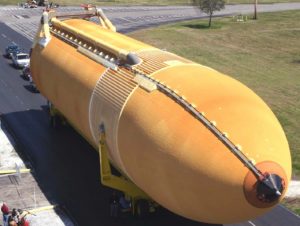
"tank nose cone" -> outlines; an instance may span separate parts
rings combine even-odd
[[[270,174],[268,173],[263,176],[265,177],[261,180],[257,182],[257,189],[256,187],[257,193],[257,198],[263,202],[268,202],[268,203],[276,201],[282,196],[282,193],[284,189],[283,183],[283,179],[279,176],[276,174]]]
[[[269,161],[265,161],[258,164],[256,166],[263,174],[261,178],[256,178],[251,171],[246,176],[244,182],[244,193],[247,200],[250,204],[256,207],[261,208],[266,208],[274,206],[282,199],[287,186],[286,183],[288,181],[284,170],[280,165],[274,162]]]

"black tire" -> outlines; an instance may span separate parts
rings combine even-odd
[[[51,128],[55,128],[56,123],[55,120],[55,116],[51,116],[50,114],[49,120],[49,124]]]
[[[61,119],[57,116],[56,115],[52,116],[50,114],[50,127],[54,129],[59,129],[61,125]]]
[[[149,203],[148,201],[144,199],[141,199],[136,202],[135,211],[135,216],[140,217],[138,218],[143,218],[149,216],[150,212],[149,211]]]

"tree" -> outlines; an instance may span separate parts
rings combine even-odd
[[[200,10],[209,15],[209,27],[211,27],[211,25],[212,17],[215,11],[220,11],[220,10],[225,8],[225,0],[193,0],[194,5],[197,6]]]
[[[254,14],[253,19],[256,20],[257,18],[257,8],[258,0],[254,0]]]

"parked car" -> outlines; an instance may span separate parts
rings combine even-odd
[[[37,6],[48,6],[49,5],[49,1],[47,0],[39,0],[37,4],[39,5]]]
[[[12,57],[13,65],[18,68],[23,68],[27,65],[29,65],[30,61],[30,59],[29,54],[25,53],[16,53],[18,54],[13,54]]]
[[[38,5],[37,4],[36,0],[27,0],[27,2],[22,6],[25,8],[37,8]]]
[[[11,58],[13,54],[17,54],[21,52],[21,50],[17,44],[13,42],[9,44],[5,49],[5,55],[7,58]]]

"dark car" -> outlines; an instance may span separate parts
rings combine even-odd
[[[7,46],[5,50],[5,55],[7,58],[11,58],[13,56],[11,55],[17,54],[21,52],[21,50],[17,44],[13,42]]]

